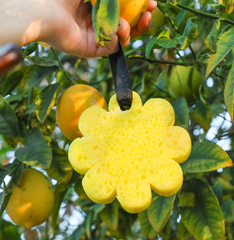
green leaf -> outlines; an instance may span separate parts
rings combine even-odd
[[[88,200],[90,200],[86,193],[85,192],[82,185],[82,178],[78,178],[78,179],[75,184],[74,189],[75,191],[81,199]]]
[[[103,222],[112,230],[116,231],[118,227],[119,213],[119,205],[117,200],[116,200],[110,204],[105,205],[105,209],[100,212],[100,216]]]
[[[201,142],[194,145],[193,145],[191,153],[188,159],[183,163],[181,165],[183,172],[188,173],[195,173],[211,171],[226,167],[232,166],[233,164],[227,153],[219,146],[213,143],[205,142]]]
[[[230,14],[230,12],[231,14],[234,8],[234,4],[233,0],[223,0],[222,2],[225,6],[225,8],[226,12]]]
[[[84,224],[81,224],[72,234],[68,239],[69,240],[79,240],[82,235],[83,235],[85,231],[84,230]]]
[[[216,45],[218,41],[218,38],[221,32],[220,26],[221,28],[221,21],[224,19],[219,19],[217,20],[216,20],[210,33],[207,37],[207,41],[209,46],[210,46],[211,49],[215,50],[217,49],[217,45]]]
[[[180,34],[176,34],[172,39],[168,38],[169,39],[163,38],[157,39],[156,44],[160,47],[168,49],[172,48],[176,48],[179,43],[179,41],[181,37],[181,35]]]
[[[52,159],[52,153],[42,134],[38,128],[33,128],[33,129],[29,131],[26,137],[25,142],[25,147],[18,149],[15,153],[16,158],[20,161],[31,166],[42,167],[46,169],[48,169],[50,166]]]
[[[206,77],[210,76],[209,75],[214,69],[227,55],[232,49],[234,46],[234,40],[233,42],[234,36],[234,28],[231,28],[231,29],[223,34],[219,37],[219,41],[217,43],[217,53],[210,56],[210,60],[209,58],[206,74]]]
[[[188,130],[189,122],[189,114],[187,102],[185,98],[181,97],[172,102],[171,103],[174,109],[175,113],[175,126],[180,126],[187,130]]]
[[[185,29],[182,36],[181,37],[179,41],[180,46],[181,46],[180,48],[181,50],[185,50],[193,41],[197,34],[197,25],[191,21],[194,21],[192,20],[197,18],[196,17],[192,17],[187,20]]]
[[[125,57],[134,52],[141,50],[145,50],[146,48],[147,47],[143,46],[142,47],[131,49],[124,52]],[[147,45],[148,45],[148,44],[147,43]]]
[[[149,211],[145,210],[144,211],[139,213],[138,216],[140,222],[141,228],[141,229],[143,233],[147,238],[152,239],[156,237],[157,233],[154,229],[150,223],[148,216],[148,212]]]
[[[224,98],[225,104],[232,120],[233,122],[234,120],[234,61],[233,61],[231,70],[230,71],[225,85],[224,92]]]
[[[21,180],[23,172],[24,166],[25,165],[15,159],[15,161],[17,161],[19,163],[15,170],[14,171],[12,178],[13,176],[13,183],[17,186],[19,187],[20,185]]]
[[[178,240],[189,240],[191,237],[191,235],[187,229],[184,225],[182,219],[179,223],[178,228]]]
[[[19,84],[23,78],[23,77],[25,73],[28,68],[27,66],[22,68],[21,68],[15,71],[8,75],[5,81],[4,82],[2,90],[2,95],[5,96],[11,93]]]
[[[61,149],[56,145],[54,143],[52,150],[52,162],[49,169],[48,168],[47,172],[50,178],[52,178],[62,183],[68,183],[72,176],[73,170],[73,169],[69,162],[67,152]]]
[[[92,223],[94,212],[95,211],[91,210],[85,213],[88,215],[86,216],[85,225],[86,234],[89,239],[91,239],[91,229]]]
[[[52,227],[54,232],[55,232],[57,224],[57,219],[61,204],[68,190],[71,186],[77,179],[79,175],[75,172],[73,170],[73,174],[68,184],[60,183],[58,182],[55,188],[55,202],[52,211]]]
[[[12,182],[13,184],[12,178],[9,183],[8,183],[6,187],[4,182],[3,194],[4,193],[3,199],[0,210],[0,219],[3,213],[6,208],[12,193]]]
[[[8,171],[1,169],[0,170],[0,185],[1,185],[5,178],[9,173]],[[1,205],[1,204],[0,203],[0,205]]]
[[[34,64],[35,65],[49,67],[55,66],[59,66],[59,62],[58,61],[53,59],[49,59],[48,57],[42,57],[34,56],[32,57],[26,57],[27,59],[28,60]]]
[[[160,38],[165,39],[170,39],[170,33],[168,29],[165,29],[161,32],[160,33],[157,38],[158,39],[162,39]]]
[[[155,43],[157,39],[157,37],[154,37],[150,39],[146,46],[146,49],[145,54],[146,58],[148,58],[151,51],[154,46]]]
[[[23,77],[24,83],[25,81],[28,88],[33,87],[40,83],[44,78],[58,70],[59,68],[56,66],[49,67],[36,65],[31,65],[27,70],[24,75],[24,79]]]
[[[194,119],[204,130],[206,133],[209,130],[211,121],[212,121],[213,113],[210,105],[203,105],[205,104],[201,101],[198,101],[196,104],[195,109],[194,107],[193,115],[192,115]]]
[[[48,115],[55,104],[57,97],[56,91],[58,88],[60,84],[61,83],[54,83],[56,84],[51,84],[44,88],[37,97],[35,104],[36,104],[36,115],[40,122],[44,123],[45,120]]]
[[[212,190],[206,183],[198,179],[192,179],[187,182],[184,185],[181,192],[179,201],[181,216],[183,222],[188,231],[193,235],[195,239],[200,240],[204,239],[215,240],[225,240],[225,236],[224,221],[222,212],[219,204],[217,199]]]
[[[229,199],[226,199],[226,201],[222,203],[221,207],[224,217],[225,221],[228,222],[234,222],[234,203],[232,199],[231,198],[227,198]]]
[[[113,33],[117,31],[118,26],[119,22],[119,12],[118,1],[116,0],[97,0],[94,5],[92,13],[92,19],[96,42],[102,47],[106,46],[108,42],[112,40],[112,37],[109,35],[113,35]]]
[[[154,193],[153,194],[152,202],[150,206],[147,210],[148,214],[148,218],[150,223],[153,227],[155,231],[159,233],[164,227],[169,219],[175,198],[176,195],[171,196],[169,197],[159,196],[158,194]]]
[[[94,212],[94,219],[96,219],[100,212],[104,210],[105,206],[106,205],[102,204],[95,203],[94,207],[92,208]]]
[[[214,193],[219,201],[220,203],[222,199],[222,183],[219,181],[218,181],[213,185],[212,189]]]
[[[29,43],[26,47],[26,49],[24,49],[22,56],[23,58],[29,55],[34,52],[38,49],[38,43],[36,42],[31,42],[33,43]]]
[[[206,5],[210,3],[213,3],[213,0],[199,0],[199,3],[202,5]]]
[[[10,106],[4,98],[0,94],[0,134],[2,134],[4,136],[11,138],[17,137],[20,135],[19,132],[18,121],[16,116],[14,112],[11,108]]]
[[[218,14],[223,13],[221,12],[225,10],[225,5],[223,4],[210,4],[210,6],[214,9],[212,10],[216,12],[216,14]]]
[[[99,26],[98,19],[97,15],[100,3],[101,0],[97,0],[94,5],[92,10],[92,14],[93,30],[94,28],[96,42],[99,43],[100,41],[100,36],[99,36],[101,31],[101,27]]]
[[[17,230],[16,226],[11,223],[6,221],[3,219],[1,219],[0,222],[0,229],[1,227],[0,232],[2,233],[2,237],[4,237],[0,239],[4,240],[21,240],[20,235]],[[0,236],[1,238],[1,233]]]
[[[178,227],[178,218],[180,214],[179,211],[179,199],[177,198],[175,198],[174,203],[173,210],[171,215],[169,221],[170,226],[173,231],[177,231]]]
[[[173,20],[176,27],[179,28],[185,17],[187,13],[187,11],[183,9],[181,9],[179,13],[177,15]]]
[[[114,34],[117,31],[119,23],[120,23],[119,12],[119,5],[118,0],[101,0],[97,14],[97,18],[98,24],[104,30],[105,34],[110,35]]]

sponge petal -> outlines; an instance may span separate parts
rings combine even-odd
[[[125,185],[124,183],[120,185],[117,189],[117,192],[118,200],[121,204],[121,205],[127,212],[131,213],[135,213],[140,212],[144,210],[150,206],[152,199],[151,189],[147,179],[144,181],[138,182],[132,181],[134,182],[130,182],[130,178],[128,182],[125,179]]]
[[[112,202],[115,199],[116,195],[116,188],[115,183],[112,179],[112,176],[108,173],[107,168],[106,168],[99,163],[89,170],[83,179],[82,184],[87,194],[91,200],[97,203],[103,204],[107,204]]]
[[[82,131],[83,136],[87,136],[91,134],[94,136],[98,129],[99,131],[104,128],[107,123],[109,123],[109,119],[108,116],[109,116],[108,112],[104,109],[98,106],[94,106],[85,110],[82,114],[79,120],[79,128],[83,130]],[[97,119],[101,119],[101,121],[97,121]]]
[[[133,92],[132,101],[132,105],[130,109],[130,111],[134,111],[134,112],[142,107],[142,103],[141,99],[137,93],[135,92]],[[111,98],[109,102],[109,106],[108,107],[109,111],[121,111],[121,110],[118,103],[116,99],[116,94],[114,94]]]
[[[170,103],[167,101],[163,99],[158,99],[151,99],[146,102],[142,108],[142,111],[146,113],[145,116],[146,119],[149,119],[149,112],[150,114],[151,119],[157,122],[157,127],[170,126],[171,126],[174,124],[175,118],[174,110]]]
[[[150,183],[153,190],[157,193],[162,196],[170,196],[178,192],[182,185],[183,179],[183,173],[179,164],[176,162],[172,160],[168,160],[162,163],[160,160],[154,160],[156,161],[151,161],[151,172],[154,174],[151,174],[150,179]]]
[[[81,138],[78,138],[73,141],[70,146],[68,154],[68,157],[73,168],[78,172],[82,174],[85,174],[90,168],[94,166],[94,165],[98,159],[97,156],[100,155],[100,152],[96,151],[95,147],[98,146],[92,140],[92,139],[85,137]]]
[[[170,152],[170,155],[172,159],[179,163],[184,163],[182,162],[186,161],[190,154],[191,150],[191,140],[188,132],[183,128],[176,126],[168,128],[167,127],[165,134],[167,137],[164,142],[165,142],[167,150]]]

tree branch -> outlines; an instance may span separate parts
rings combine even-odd
[[[222,21],[226,23],[230,24],[234,26],[234,22],[228,19],[224,18],[221,17],[221,16],[214,14],[207,13],[194,9],[190,8],[180,4],[175,5],[178,6],[178,7],[193,13],[196,15],[197,15],[209,18],[214,19],[216,20],[221,18],[223,19]],[[166,0],[158,0],[156,1],[165,3],[168,1]]]

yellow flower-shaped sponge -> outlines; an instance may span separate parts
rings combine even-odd
[[[183,175],[182,170],[179,164],[185,161],[189,156],[191,149],[191,142],[190,137],[187,131],[181,127],[173,126],[175,118],[174,111],[170,103],[163,99],[150,99],[143,106],[140,98],[138,94],[133,91],[133,101],[131,109],[127,111],[121,111],[116,100],[116,94],[111,98],[109,104],[109,112],[100,107],[95,106],[89,108],[83,112],[79,121],[79,127],[84,137],[75,139],[72,143],[69,149],[69,159],[74,169],[78,172],[85,175],[82,183],[85,191],[89,198],[95,202],[105,204],[112,202],[117,195],[118,200],[122,206],[127,212],[134,213],[140,212],[149,207],[152,198],[151,189],[160,195],[167,196],[175,194],[181,187],[183,180]]]

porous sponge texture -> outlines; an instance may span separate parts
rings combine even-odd
[[[191,140],[187,131],[181,127],[173,126],[175,118],[174,111],[170,103],[163,99],[150,99],[143,106],[140,98],[138,94],[133,91],[133,101],[131,109],[127,111],[121,111],[117,102],[115,94],[110,100],[109,105],[109,112],[101,108],[96,106],[89,108],[83,112],[79,121],[79,127],[84,137],[74,140],[69,149],[69,159],[74,169],[78,172],[85,175],[82,183],[85,191],[89,198],[95,202],[105,204],[112,202],[117,195],[118,200],[124,209],[130,213],[137,213],[142,211],[149,207],[152,198],[151,193],[151,189],[160,195],[166,196],[170,196],[174,194],[181,188],[183,180],[183,175],[182,170],[179,164],[185,161],[188,157],[191,151]]]

